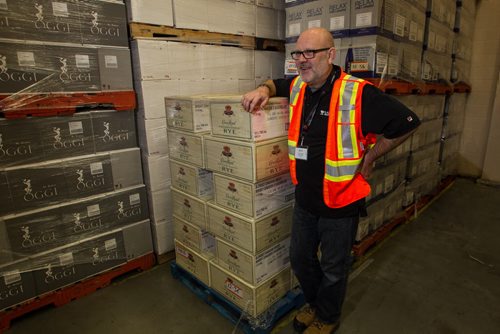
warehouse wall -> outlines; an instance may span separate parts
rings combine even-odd
[[[476,16],[471,67],[471,81],[472,90],[467,102],[465,123],[460,151],[462,158],[459,164],[459,174],[469,176],[481,178],[494,182],[500,182],[500,172],[497,167],[495,172],[494,165],[500,163],[498,149],[500,142],[498,135],[498,126],[500,126],[500,109],[497,100],[496,109],[494,109],[500,65],[500,22],[497,17],[500,10],[500,0],[480,0],[478,4]]]
[[[481,179],[487,182],[498,184],[500,184],[500,130],[500,73],[498,73],[498,77],[495,98],[490,126],[488,142],[486,150],[486,155],[484,163],[484,167]]]

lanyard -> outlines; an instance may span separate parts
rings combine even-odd
[[[331,88],[338,74],[338,71],[335,67],[331,70],[333,71],[328,87],[321,87],[321,93],[316,104],[314,105],[313,110],[308,116],[305,120],[304,106],[303,108],[301,117],[302,119],[301,135],[300,146],[303,146],[303,142],[306,135],[316,114],[318,108],[322,98],[326,95],[327,91],[331,91]]]
[[[306,119],[305,118],[304,114],[305,116],[304,110],[302,110],[302,122],[301,135],[300,146],[303,146],[304,139],[317,112],[317,110],[322,99],[326,93],[324,89],[322,89],[321,93],[316,103],[312,109],[312,113],[311,111]]]

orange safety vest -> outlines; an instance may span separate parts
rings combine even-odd
[[[329,110],[325,157],[325,171],[323,185],[323,196],[325,204],[331,208],[340,208],[365,197],[370,193],[370,186],[361,174],[357,172],[365,152],[365,148],[374,145],[376,138],[374,134],[363,135],[361,127],[361,104],[363,87],[370,82],[346,74],[342,71],[340,77],[335,81],[332,92]],[[288,138],[290,172],[293,183],[297,185],[295,151],[299,140],[304,96],[307,84],[303,82],[299,75],[292,81],[290,95],[290,111],[289,115],[290,123]]]

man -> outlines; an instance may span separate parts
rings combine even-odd
[[[290,98],[290,126],[288,135],[291,178],[295,185],[295,203],[290,250],[291,266],[301,285],[307,304],[297,315],[294,321],[295,330],[309,334],[335,332],[338,328],[351,260],[351,251],[357,230],[359,215],[365,212],[364,199],[371,189],[365,179],[369,177],[375,160],[406,140],[420,123],[416,115],[395,99],[363,80],[347,75],[338,67],[333,65],[335,51],[333,38],[327,30],[320,28],[313,28],[303,32],[297,41],[296,50],[291,53],[300,75],[292,79],[269,80],[242,97],[242,106],[250,112],[266,104],[270,96],[285,96]],[[375,144],[375,134],[384,135]]]

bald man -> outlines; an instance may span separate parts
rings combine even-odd
[[[351,251],[356,235],[360,215],[366,215],[365,198],[371,190],[366,180],[370,175],[374,161],[400,144],[419,126],[420,121],[414,113],[391,96],[385,94],[367,81],[346,74],[340,67],[333,65],[336,53],[333,37],[327,30],[319,28],[305,30],[299,37],[292,55],[300,76],[286,79],[268,80],[252,91],[244,95],[241,102],[246,111],[252,112],[265,105],[271,96],[282,96],[290,98],[290,123],[288,136],[291,179],[295,185],[295,201],[290,249],[291,266],[302,288],[307,304],[294,318],[294,326],[297,331],[309,334],[320,333],[334,333],[340,326],[341,311],[345,296],[348,275],[352,262]],[[376,141],[376,134],[382,136]]]

